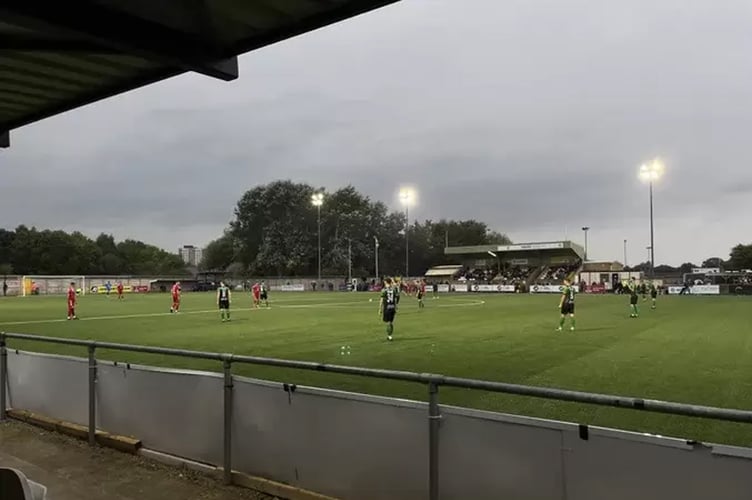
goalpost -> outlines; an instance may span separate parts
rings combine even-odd
[[[22,276],[21,287],[21,295],[25,297],[32,295],[47,295],[66,294],[70,283],[74,283],[78,294],[85,295],[87,291],[86,282],[86,277],[81,275],[61,276],[29,275]]]

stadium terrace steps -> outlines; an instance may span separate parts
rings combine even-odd
[[[540,266],[531,272],[526,279],[525,283],[528,288],[534,284],[540,275],[546,270],[547,266]]]

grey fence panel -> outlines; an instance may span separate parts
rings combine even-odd
[[[285,392],[281,384],[235,378],[233,434],[234,438],[233,461],[235,469],[252,474],[270,478],[347,500],[415,499],[427,497],[428,417],[426,404],[319,389],[298,387],[292,392]]]
[[[591,429],[588,440],[582,440],[576,432],[565,433],[564,445],[567,482],[567,498],[579,500],[632,500],[636,498],[647,500],[681,499],[686,500],[749,500],[752,496],[752,459],[714,454],[711,446],[689,445],[684,441],[643,435],[620,431]],[[748,456],[750,450],[744,449]]]
[[[508,416],[493,413],[441,406],[440,448],[440,496],[442,500],[453,499],[513,499],[518,500],[559,499],[564,489],[561,449],[562,445],[562,429],[566,426],[556,422]]]
[[[221,465],[223,457],[223,409],[231,409],[234,469],[348,500],[415,499],[429,497],[429,437],[437,437],[439,455],[430,454],[431,471],[437,471],[438,485],[430,499],[517,499],[612,500],[673,498],[735,500],[748,499],[752,490],[752,449],[688,443],[684,440],[445,406],[431,406],[442,416],[429,434],[428,404],[239,378],[225,387],[221,374],[99,363],[96,383],[97,421],[102,430],[139,437],[147,447],[195,460]],[[595,404],[752,423],[752,412],[690,405],[421,374],[186,351],[98,343],[97,347],[208,359],[230,363],[254,363],[404,380],[424,384],[487,390]],[[88,418],[88,360],[8,350],[9,405],[84,425]],[[95,350],[94,344],[82,341],[11,335],[12,338],[71,344]]]
[[[88,363],[86,359],[31,353],[20,351],[8,350],[8,407],[28,410],[58,419],[82,425],[88,425]]]
[[[223,381],[221,375],[211,373],[147,368],[133,365],[129,368],[123,365],[114,366],[109,363],[100,362],[98,370],[97,395],[98,420],[102,429],[118,434],[134,436],[142,440],[145,447],[202,462],[218,465],[222,464]]]

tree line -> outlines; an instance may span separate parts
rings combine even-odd
[[[40,230],[22,225],[13,230],[0,229],[0,274],[41,275],[181,275],[186,273],[186,267],[179,256],[140,241],[128,239],[117,243],[110,234],[101,234],[94,240],[79,232],[68,233],[60,230]]]
[[[349,185],[332,192],[303,183],[277,181],[250,189],[239,200],[234,211],[234,218],[221,236],[206,247],[201,267],[206,270],[227,270],[259,276],[316,276],[318,271],[319,212],[321,236],[321,269],[324,276],[347,276],[351,266],[353,277],[373,276],[376,271],[376,253],[378,253],[379,274],[403,275],[406,267],[406,244],[409,249],[409,268],[411,274],[421,274],[433,266],[449,262],[444,255],[445,246],[496,244],[510,244],[510,239],[505,235],[491,230],[485,223],[473,220],[410,221],[408,227],[405,212],[389,210],[383,202],[372,200]],[[322,204],[318,207],[311,202],[314,194],[322,195]],[[405,237],[406,225],[408,242]]]
[[[752,244],[738,244],[731,249],[728,260],[720,257],[711,257],[706,259],[699,265],[689,262],[684,263],[677,267],[664,264],[655,266],[655,273],[660,274],[691,273],[692,269],[697,268],[720,268],[723,270],[737,270],[752,269]],[[646,261],[634,266],[626,268],[628,270],[649,272],[650,268],[650,262]]]
[[[377,251],[380,275],[403,275],[405,271],[405,228],[408,234],[410,274],[419,275],[435,265],[456,263],[457,259],[444,256],[444,246],[464,246],[512,243],[506,235],[492,230],[485,223],[475,220],[410,221],[409,227],[403,210],[391,210],[382,202],[370,199],[349,185],[332,192],[308,184],[289,181],[277,181],[249,189],[236,204],[233,218],[221,236],[207,245],[200,268],[204,270],[226,270],[237,276],[316,276],[318,271],[319,219],[321,232],[321,267],[323,276],[344,276],[352,267],[352,276],[374,276]],[[13,230],[0,229],[0,274],[75,275],[82,274],[125,275],[181,275],[188,271],[179,256],[143,242],[129,239],[118,242],[110,234],[101,234],[94,240],[79,232],[68,233],[58,230],[40,230],[22,225]],[[725,269],[752,269],[752,244],[740,244],[732,248],[728,260],[717,257],[708,258],[699,266],[687,262],[678,267],[656,265],[656,273],[690,272],[693,267],[721,267]],[[319,208],[312,204],[313,194],[322,194],[323,202]],[[645,262],[629,269],[648,271],[649,263]]]

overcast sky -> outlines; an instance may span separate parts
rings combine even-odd
[[[396,5],[242,56],[240,79],[230,84],[192,73],[15,130],[11,149],[1,152],[0,226],[33,225],[143,239],[174,251],[181,244],[203,245],[218,236],[231,218],[234,204],[247,188],[282,177],[335,189],[347,183],[398,208],[396,193],[403,183],[416,187],[420,199],[410,214],[420,218],[477,218],[520,242],[582,237],[581,226],[590,226],[590,258],[623,260],[623,239],[629,242],[629,263],[646,260],[649,241],[648,188],[637,180],[638,164],[659,155],[668,170],[655,189],[656,261],[674,264],[727,254],[733,244],[752,241],[752,216],[748,213],[752,190],[752,3],[748,0],[567,0],[404,0]]]

